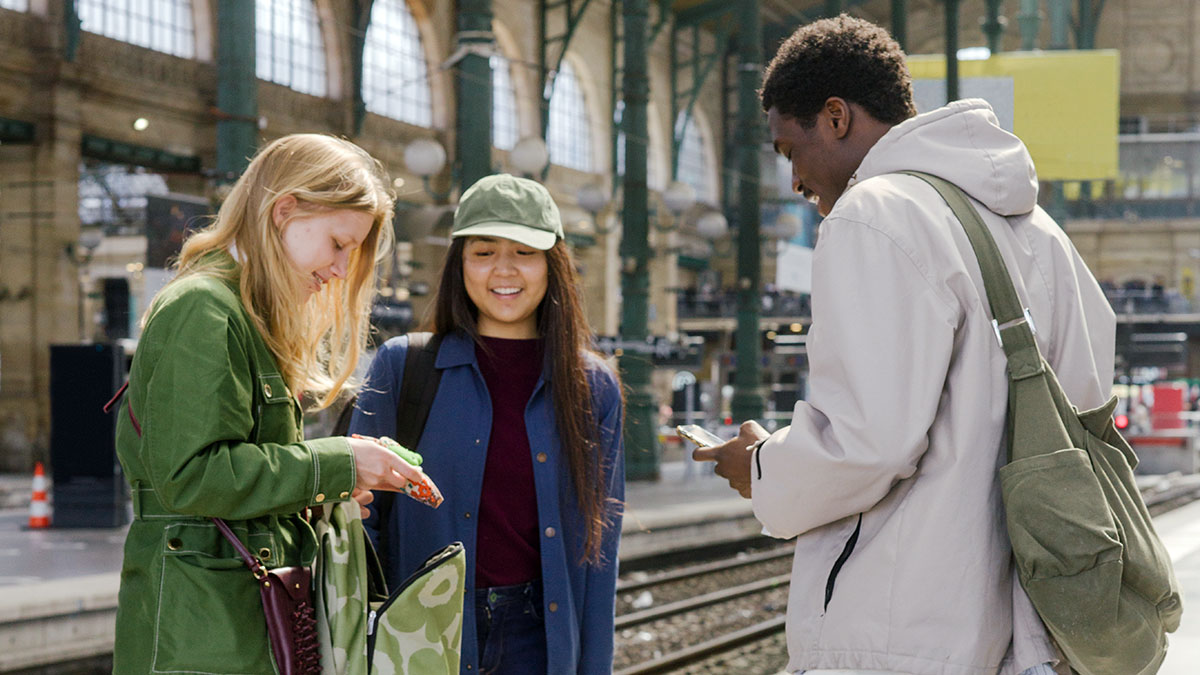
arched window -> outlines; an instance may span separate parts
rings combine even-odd
[[[191,0],[79,0],[78,11],[83,30],[151,49],[185,58],[192,58],[196,55]],[[25,5],[20,9],[28,9],[28,2],[5,2],[3,6],[16,9],[16,5]]]
[[[519,135],[519,129],[514,89],[511,77],[511,62],[502,55],[492,55],[490,59],[492,74],[493,104],[492,131],[493,146],[509,151],[515,144]]]
[[[300,92],[317,96],[327,96],[326,64],[323,39],[313,0],[256,0],[256,73],[259,78],[287,86]]]
[[[28,11],[28,0],[0,0],[0,8],[8,9],[23,12]]]
[[[563,59],[554,82],[553,92],[550,103],[547,143],[551,163],[583,171],[592,171],[591,137],[584,97],[578,81],[569,62]]]
[[[657,155],[654,150],[654,143],[648,143],[647,150],[647,187],[654,190],[661,189],[663,187],[659,178]],[[617,154],[617,176],[622,178],[625,174],[626,161],[625,148],[625,132],[622,131],[618,133],[616,152]]]
[[[145,234],[147,195],[161,195],[169,192],[165,177],[142,167],[106,163],[87,160],[80,164],[78,187],[78,213],[83,226],[101,226],[107,234]]]
[[[429,78],[429,71],[416,22],[404,0],[375,0],[365,40],[363,67],[363,98],[367,109],[372,112],[423,127],[432,126],[432,99]]]
[[[698,202],[715,203],[715,191],[710,179],[709,169],[711,165],[708,148],[693,114],[687,118],[682,141],[679,148],[677,180],[691,185],[695,189]],[[677,125],[683,121],[682,112],[677,121]]]

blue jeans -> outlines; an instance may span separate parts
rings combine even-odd
[[[540,579],[525,584],[475,589],[475,611],[480,675],[533,675],[546,672],[547,662],[541,583]]]

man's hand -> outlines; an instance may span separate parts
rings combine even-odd
[[[741,424],[738,436],[720,445],[706,448],[696,448],[691,455],[695,461],[716,461],[715,473],[728,480],[730,486],[744,498],[751,499],[751,476],[750,472],[752,453],[748,451],[750,446],[769,436],[766,430],[755,421],[748,421]]]

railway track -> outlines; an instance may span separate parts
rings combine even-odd
[[[618,581],[618,615],[615,623],[617,646],[615,672],[619,675],[637,675],[685,671],[689,667],[730,653],[741,647],[776,638],[780,645],[773,655],[757,654],[755,659],[778,662],[760,666],[777,672],[787,661],[782,644],[783,616],[790,576],[792,544],[779,544],[762,537],[748,544],[759,549],[730,556],[727,543],[707,544],[675,553],[673,560],[703,560],[694,564],[665,566],[652,572],[642,568]],[[736,672],[761,672],[739,666]]]
[[[670,560],[656,568],[653,561],[630,561],[637,570],[619,580],[616,626],[617,653],[614,673],[618,675],[648,675],[664,673],[778,673],[786,666],[786,647],[783,636],[792,544],[771,546],[757,539],[741,543],[761,549],[731,556],[729,542],[675,551]],[[1141,486],[1144,500],[1155,516],[1200,498],[1200,475],[1164,477]],[[694,564],[678,564],[684,560],[704,560]]]

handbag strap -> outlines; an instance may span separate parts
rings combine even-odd
[[[211,519],[216,525],[218,529],[232,545],[243,561],[258,581],[264,580],[267,576],[267,570],[262,564],[260,560],[253,556],[247,548],[233,532],[226,522],[222,518],[212,517]]]

